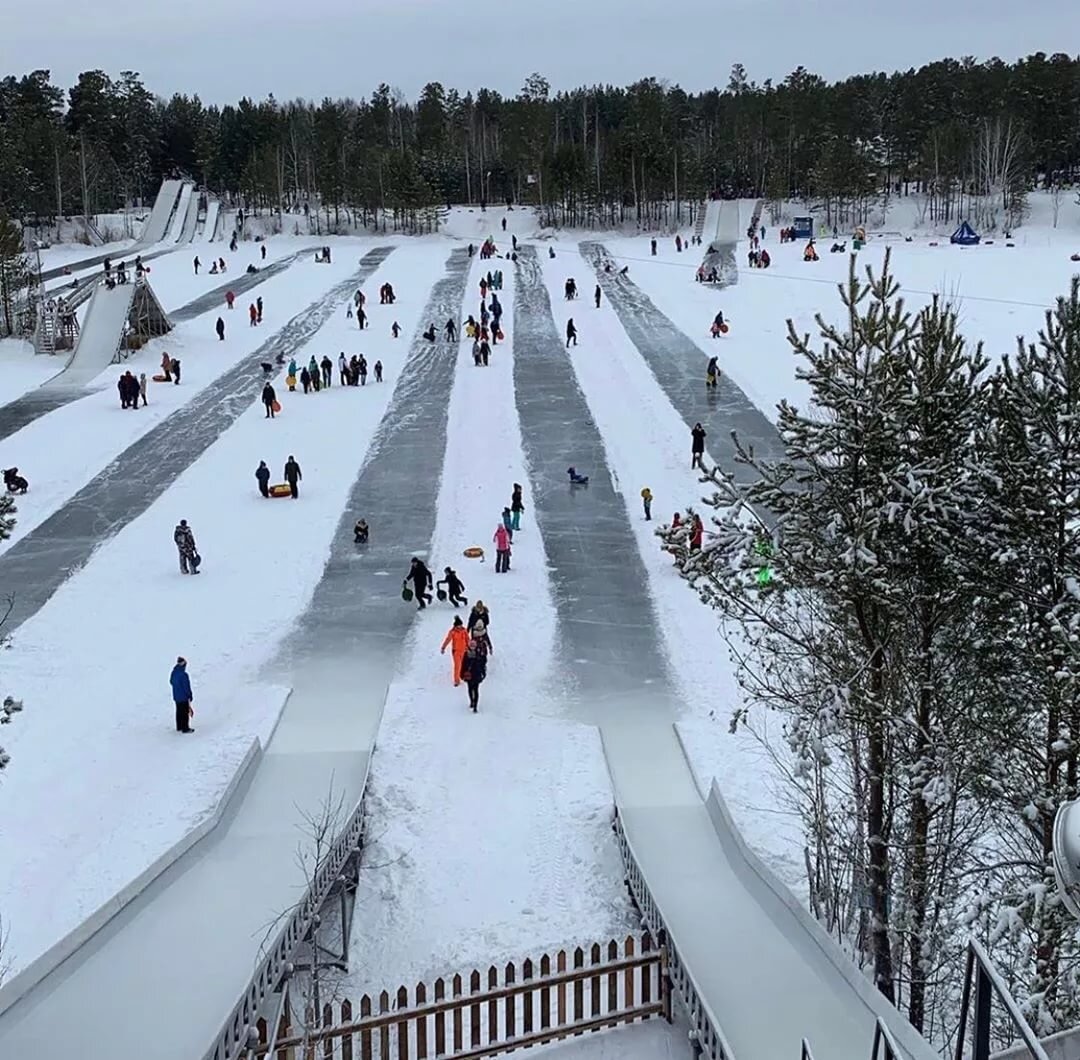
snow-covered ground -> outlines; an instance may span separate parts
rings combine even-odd
[[[483,599],[490,612],[494,652],[476,716],[468,711],[465,687],[452,687],[450,654],[438,653],[454,614],[446,604],[434,607],[417,617],[410,661],[388,698],[373,763],[369,857],[358,893],[350,983],[361,992],[390,980],[411,982],[459,968],[502,962],[525,953],[624,935],[636,927],[623,886],[621,867],[611,828],[612,797],[597,730],[548,716],[558,713],[557,660],[552,658],[555,619],[543,542],[532,521],[529,494],[521,530],[515,533],[511,572],[495,575],[492,537],[515,482],[527,484],[513,384],[513,272],[504,268],[506,285],[500,294],[507,340],[494,348],[489,368],[474,366],[469,341],[460,343],[430,566],[438,578],[449,564],[463,577],[470,603]],[[479,314],[476,282],[489,263],[475,262],[462,316]],[[486,549],[483,563],[462,558],[462,550],[474,544]]]
[[[303,397],[274,379],[284,411],[271,423],[255,402],[147,510],[99,549],[17,633],[5,659],[5,688],[26,700],[26,711],[3,735],[13,762],[5,772],[0,827],[0,911],[11,934],[5,956],[18,971],[131,880],[210,813],[254,737],[266,741],[283,699],[267,672],[320,577],[347,495],[389,403],[397,374],[451,243],[534,235],[532,211],[454,209],[441,236],[403,240],[365,286],[370,296],[388,278],[400,294],[391,315],[369,297],[372,327],[361,336],[341,308],[295,356],[361,352],[385,365],[386,383]],[[611,831],[612,793],[597,732],[570,719],[560,678],[548,557],[527,507],[509,575],[494,575],[491,538],[514,481],[528,483],[513,390],[513,332],[485,368],[474,368],[466,342],[459,349],[445,451],[427,454],[442,467],[431,566],[455,565],[471,598],[490,605],[495,653],[476,717],[438,650],[452,614],[443,604],[418,617],[387,703],[373,761],[369,837],[354,928],[352,985],[364,990],[636,929]],[[702,489],[690,467],[687,427],[605,301],[598,311],[587,300],[593,283],[572,233],[558,233],[541,261],[560,331],[563,281],[574,274],[584,298],[573,310],[582,337],[571,361],[622,491],[683,710],[677,726],[700,788],[716,777],[747,839],[795,890],[802,892],[801,832],[785,796],[784,759],[775,718],[753,715],[750,731],[727,732],[739,695],[716,619],[678,578],[641,513],[640,489],[652,488],[656,522],[697,501]],[[132,416],[118,407],[115,366],[101,375],[87,396],[47,415],[0,443],[0,466],[18,465],[31,479],[13,541],[39,525],[117,456],[351,273],[364,250],[389,241],[335,238],[333,266],[302,259],[240,300],[233,315],[215,307],[150,345],[125,366],[152,375],[165,348],[184,363],[182,386],[152,385],[149,406]],[[718,292],[692,282],[698,258],[663,241],[652,259],[646,237],[600,237],[664,313],[721,366],[767,416],[781,398],[806,402],[786,337],[786,318],[812,332],[814,313],[836,314],[848,258],[825,253],[816,265],[801,262],[801,244],[779,247],[769,233],[770,270],[740,269],[739,285]],[[1059,230],[1039,221],[1013,246],[931,247],[927,237],[892,242],[894,271],[915,308],[935,292],[960,299],[964,330],[994,353],[1011,351],[1020,332],[1033,339],[1046,307],[1080,267],[1069,261],[1077,216],[1064,210]],[[256,243],[244,242],[233,256],[224,244],[182,248],[153,262],[150,280],[167,309],[181,306],[224,281],[192,270],[193,255],[228,257],[232,276],[261,258]],[[21,343],[0,343],[0,401],[10,401],[56,370]],[[173,734],[167,673],[177,653],[188,657],[195,689],[195,736]],[[276,477],[290,452],[304,467],[301,502],[266,503],[255,491],[254,467],[266,458]],[[180,578],[170,533],[181,516],[191,521],[206,563],[199,578]],[[615,1048],[654,1031],[647,1028],[562,1046],[575,1053]],[[271,238],[267,264],[312,243],[310,236]],[[706,330],[718,307],[732,320],[731,332],[714,343]],[[244,309],[257,292],[264,298],[264,325],[249,329]],[[513,267],[505,261],[504,321],[513,321]],[[682,1055],[682,1043],[664,1037],[640,1055]],[[872,240],[859,264],[880,264],[885,243]],[[476,312],[476,262],[463,313]],[[461,557],[475,543],[489,553],[483,564]],[[212,332],[219,312],[230,326],[224,344]],[[405,332],[396,344],[388,332],[392,315]]]
[[[5,683],[26,701],[26,712],[4,737],[13,760],[4,781],[5,814],[0,822],[0,845],[5,851],[0,881],[0,906],[11,929],[5,956],[13,973],[44,951],[199,823],[225,790],[253,735],[265,742],[283,702],[278,692],[268,690],[262,674],[320,577],[344,501],[386,407],[403,360],[400,342],[393,344],[388,310],[374,319],[361,344],[371,363],[383,359],[385,383],[305,395],[288,393],[282,375],[274,380],[284,411],[271,422],[255,404],[140,517],[95,552],[92,563],[64,584],[43,609],[21,627],[5,660]],[[442,262],[428,247],[403,247],[368,281],[370,291],[389,279],[402,293],[392,313],[411,335]],[[195,738],[180,741],[172,729],[168,672],[178,653],[187,656],[195,694]],[[302,503],[265,501],[257,492],[253,470],[264,458],[280,481],[282,464],[293,453],[303,468]],[[295,354],[298,359],[357,348],[358,331],[343,309]],[[171,531],[180,517],[189,519],[205,562],[198,578],[183,578],[178,569]],[[309,293],[296,293],[295,309]]]

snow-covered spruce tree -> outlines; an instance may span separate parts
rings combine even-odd
[[[684,530],[659,532],[704,600],[723,612],[739,679],[748,701],[780,710],[796,762],[813,853],[816,908],[826,910],[829,926],[851,927],[840,907],[858,907],[866,922],[854,926],[855,942],[870,955],[878,989],[906,1007],[917,1027],[926,1024],[926,987],[947,931],[942,896],[951,885],[966,820],[955,810],[967,767],[965,715],[978,709],[980,682],[970,683],[972,591],[958,554],[965,546],[965,526],[978,497],[970,467],[975,429],[986,414],[985,359],[958,336],[955,314],[935,302],[913,320],[904,308],[886,261],[881,275],[861,282],[854,265],[841,294],[847,313],[846,331],[819,320],[821,350],[791,328],[790,339],[814,402],[807,413],[783,403],[777,423],[786,459],[768,463],[741,449],[739,459],[758,473],[748,485],[720,469],[711,469],[713,529],[700,553],[689,553]]]
[[[986,905],[995,918],[992,940],[1005,948],[1011,935],[1018,974],[1028,990],[1027,1009],[1038,1031],[1047,1033],[1080,1021],[1077,929],[1056,899],[1051,864],[1053,818],[1061,802],[1080,793],[1080,391],[1080,279],[1074,278],[1069,295],[1057,300],[1034,344],[1019,343],[1015,359],[1005,362],[994,380],[994,418],[986,439],[989,470],[986,482],[988,516],[982,525],[983,543],[991,559],[984,573],[996,607],[995,654],[1012,662],[1001,711],[1022,711],[1024,726],[1001,743],[996,770],[999,796],[998,849],[987,887],[994,892]]]

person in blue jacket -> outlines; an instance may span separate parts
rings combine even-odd
[[[191,733],[195,730],[190,726],[191,706],[193,699],[192,690],[189,676],[186,669],[187,663],[183,656],[179,656],[171,672],[170,681],[175,708],[176,724],[177,731],[183,733]]]

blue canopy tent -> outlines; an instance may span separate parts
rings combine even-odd
[[[951,243],[963,246],[969,246],[978,244],[981,238],[974,230],[966,220],[955,231],[951,237]]]
[[[808,239],[813,238],[814,233],[813,226],[813,217],[794,217],[792,226],[795,239]]]

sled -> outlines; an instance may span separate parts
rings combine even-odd
[[[293,374],[289,374],[286,378],[286,383],[290,390],[294,389],[296,385],[297,381],[297,377]]]
[[[291,496],[291,487],[287,484],[276,484],[269,487],[269,495],[272,497],[282,497]]]
[[[484,556],[484,551],[481,547],[473,546],[468,548],[463,551],[463,555],[467,558],[477,558],[483,560]]]
[[[281,412],[282,407],[279,401],[275,399],[272,403],[272,409],[275,414]]]
[[[402,585],[401,596],[404,602],[411,602],[414,597],[413,591],[406,585]]]
[[[728,324],[724,323],[719,326],[719,330],[721,334],[727,334],[729,330]]]
[[[570,486],[587,486],[589,482],[588,476],[579,476],[578,478],[570,480]]]
[[[447,600],[448,596],[447,591],[440,589],[436,589],[436,595],[438,600],[443,602]]]
[[[505,337],[503,332],[500,328],[496,333],[497,338],[499,341],[503,341]]]
[[[164,375],[160,374],[156,374],[152,376],[152,380],[156,382],[168,382],[169,380]]]

